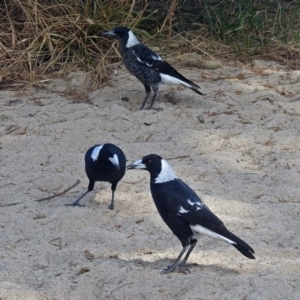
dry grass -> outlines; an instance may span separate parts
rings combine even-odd
[[[89,72],[96,86],[109,76],[109,66],[121,61],[115,43],[99,37],[99,33],[118,25],[124,25],[134,29],[139,37],[153,47],[160,45],[158,51],[172,60],[171,52],[174,59],[185,53],[193,53],[192,57],[187,54],[184,59],[187,64],[206,67],[205,60],[229,60],[237,57],[241,60],[247,61],[253,57],[274,59],[295,68],[299,67],[300,49],[299,45],[300,31],[300,6],[286,1],[275,2],[267,1],[259,6],[253,1],[185,1],[181,0],[162,1],[122,0],[118,1],[104,0],[3,0],[0,9],[0,85],[6,85],[11,83],[40,84],[57,77],[79,69]]]
[[[51,0],[47,1],[19,0],[12,1],[4,0],[4,6],[0,10],[0,83],[19,82],[41,83],[55,77],[61,76],[73,70],[82,69],[93,74],[94,82],[100,82],[107,76],[106,69],[107,63],[112,62],[116,57],[109,44],[97,36],[103,31],[118,24],[132,21],[130,14],[123,15],[123,10],[130,9],[131,1],[78,1],[71,1]]]

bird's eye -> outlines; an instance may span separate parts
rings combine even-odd
[[[150,158],[147,162],[147,164],[151,164],[152,162],[152,160]]]

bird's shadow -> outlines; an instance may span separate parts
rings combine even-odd
[[[129,268],[133,267],[133,266],[147,269],[156,270],[160,273],[164,269],[172,264],[174,260],[168,259],[158,259],[154,261],[149,261],[138,258],[129,260],[121,259],[122,258],[101,257],[101,258],[117,261],[120,265],[125,266]],[[218,274],[218,276],[229,275],[237,275],[241,273],[237,270],[218,265],[202,265],[195,263],[186,263],[185,268],[186,274],[193,273],[211,273]],[[176,274],[176,271],[171,272]]]
[[[227,268],[223,266],[217,265],[203,265],[195,263],[187,262],[184,268],[188,270],[187,272],[194,273],[200,272],[211,273],[215,273],[219,275],[235,275],[239,274],[239,272],[230,268]],[[136,266],[144,267],[160,271],[173,263],[174,260],[168,259],[159,259],[155,261],[146,261],[140,258],[139,258],[131,260],[131,262]]]

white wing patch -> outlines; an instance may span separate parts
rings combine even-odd
[[[150,64],[146,62],[143,62],[138,56],[135,52],[136,51],[133,51],[138,61],[143,64],[149,66],[147,67],[152,67],[153,65],[154,64]]]
[[[129,36],[128,40],[126,44],[126,48],[129,48],[136,45],[140,43],[136,37],[131,30],[128,32]]]
[[[183,213],[187,213],[191,211],[185,210],[181,205],[178,212],[182,214]]]
[[[152,53],[151,57],[154,61],[155,60],[163,61],[161,57],[157,55],[153,55]]]
[[[162,183],[171,181],[178,178],[177,177],[175,174],[175,173],[169,164],[163,159],[161,161],[161,171],[157,177],[156,176],[155,183]]]
[[[189,205],[194,206],[192,205],[196,204],[189,199],[187,201]]]
[[[92,152],[91,157],[93,160],[94,161],[96,161],[99,155],[101,150],[103,147],[103,145],[99,145],[95,147]]]
[[[134,50],[133,52],[135,55],[138,61],[144,64],[144,62],[139,58],[135,52]]]
[[[199,202],[192,202],[189,198],[187,201],[189,205],[194,206],[196,206],[196,210],[200,210],[203,206],[203,203]]]
[[[197,205],[197,210],[200,210],[202,207],[202,205]]]
[[[231,244],[236,244],[236,243],[229,239],[220,235],[221,234],[216,233],[211,230],[204,227],[200,225],[191,225],[190,223],[190,227],[194,233],[202,234],[215,238],[222,240],[224,240]]]

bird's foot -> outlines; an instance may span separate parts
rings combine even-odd
[[[185,263],[181,264],[180,264],[175,263],[171,265],[161,271],[161,274],[166,274],[172,272],[176,270],[179,273],[187,274],[191,272],[190,271],[189,269],[185,267]]]
[[[174,264],[171,265],[161,271],[161,274],[166,274],[172,272],[176,269],[177,266]]]
[[[114,210],[114,204],[111,203],[108,208],[111,210]]]
[[[65,206],[69,206],[76,207],[76,206],[81,207],[86,207],[86,205],[77,203],[72,203],[68,204],[65,204]]]

